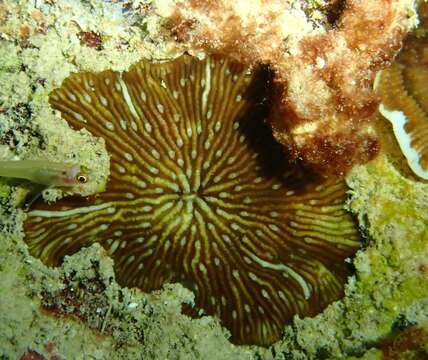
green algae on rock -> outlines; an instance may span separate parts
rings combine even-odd
[[[298,167],[289,165],[264,123],[265,110],[260,104],[265,82],[261,75],[223,57],[211,56],[202,61],[184,55],[172,63],[152,64],[143,61],[122,73],[112,72],[72,74],[50,97],[50,102],[74,128],[85,128],[104,139],[111,158],[111,175],[106,191],[90,199],[64,199],[52,205],[37,204],[25,224],[26,238],[32,253],[49,265],[57,265],[63,257],[95,242],[101,243],[115,260],[115,268],[121,283],[148,291],[160,288],[165,282],[181,282],[196,293],[196,309],[187,309],[190,314],[215,314],[232,333],[234,343],[267,345],[279,339],[284,325],[295,315],[315,315],[330,303],[341,297],[348,270],[344,260],[353,254],[359,245],[359,234],[350,216],[343,209],[347,188],[343,180],[322,180]]]

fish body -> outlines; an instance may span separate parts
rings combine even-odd
[[[86,175],[82,173],[79,165],[66,163],[54,162],[43,160],[0,160],[0,176],[3,177],[16,178],[28,180],[35,183],[45,185],[49,187],[71,187],[80,184],[85,183],[87,179]]]

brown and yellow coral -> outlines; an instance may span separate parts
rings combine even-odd
[[[350,0],[343,2],[342,6],[333,6],[337,2],[329,2],[333,16],[329,16],[328,11],[323,20],[318,22],[309,20],[297,2],[282,0],[271,1],[255,0],[245,4],[248,11],[243,11],[242,1],[183,0],[178,2],[166,13],[168,24],[178,41],[184,42],[189,47],[225,53],[248,64],[270,64],[275,73],[276,94],[270,118],[275,136],[289,151],[293,158],[301,158],[305,163],[323,174],[342,174],[354,164],[366,162],[375,156],[379,148],[378,139],[370,124],[375,117],[378,101],[373,91],[373,84],[376,73],[387,65],[400,48],[402,40],[413,24],[408,18],[414,6],[413,0]]]
[[[377,88],[381,96],[380,113],[392,123],[395,136],[408,163],[413,172],[422,179],[428,180],[428,37],[419,38],[412,35],[406,39],[403,49],[391,67],[383,71],[380,76]],[[426,4],[422,9],[424,14],[428,13]]]
[[[52,205],[36,204],[25,224],[26,238],[31,252],[50,265],[58,264],[62,257],[94,242],[100,242],[114,259],[117,275],[122,284],[139,287],[145,291],[157,289],[167,282],[179,282],[196,292],[195,308],[186,310],[192,314],[211,314],[219,317],[223,325],[230,330],[234,343],[267,345],[279,339],[284,325],[295,315],[314,315],[341,296],[348,271],[345,261],[359,247],[359,235],[351,217],[342,208],[347,193],[344,182],[336,179],[324,180],[286,162],[280,146],[273,140],[270,130],[264,123],[266,112],[259,99],[264,96],[266,80],[262,75],[224,57],[212,56],[200,61],[188,56],[183,56],[172,62],[159,64],[142,62],[123,73],[112,72],[73,74],[51,95],[50,102],[73,127],[86,129],[104,138],[111,157],[111,175],[106,191],[90,199],[64,199]]]

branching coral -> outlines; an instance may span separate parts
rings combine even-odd
[[[168,17],[168,24],[177,40],[193,48],[224,52],[249,64],[270,64],[275,71],[276,90],[272,107],[271,122],[275,136],[290,152],[293,158],[301,158],[309,165],[324,174],[343,174],[352,164],[366,162],[376,154],[379,146],[377,138],[370,126],[378,101],[373,91],[373,83],[376,72],[386,66],[400,47],[403,38],[413,23],[409,18],[409,12],[414,8],[413,0],[348,0],[340,6],[339,2],[329,2],[330,8],[334,8],[334,16],[326,16],[328,26],[321,26],[307,19],[297,2],[282,0],[271,1],[253,0],[251,4],[239,2],[200,0],[184,0],[170,7],[164,15]]]

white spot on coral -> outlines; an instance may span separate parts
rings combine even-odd
[[[136,183],[137,186],[141,188],[146,188],[147,186],[146,182],[142,181],[143,180],[138,180]]]
[[[107,107],[108,106],[108,102],[106,98],[104,96],[100,95],[99,96],[100,100],[103,106]]]
[[[262,289],[261,293],[263,294],[261,295],[267,299],[271,298],[270,297],[268,293],[265,289]]]
[[[151,133],[152,129],[152,127],[150,123],[146,122],[144,125],[145,130],[149,133]]]
[[[136,196],[132,193],[130,192],[126,192],[128,193],[125,193],[125,197],[128,199],[134,199],[135,197]]]
[[[222,239],[227,243],[231,243],[231,241],[230,237],[226,234],[222,234]]]
[[[140,97],[143,102],[146,102],[147,98],[146,93],[143,91],[140,92]]]
[[[109,130],[111,131],[114,130],[114,124],[108,121],[106,122],[105,123],[105,127]]]
[[[114,254],[115,252],[118,248],[120,244],[120,240],[115,240],[110,247],[109,252],[110,254]]]
[[[73,115],[76,119],[76,120],[84,122],[86,122],[81,114],[74,112],[73,111]]]
[[[277,232],[279,231],[279,227],[277,225],[273,224],[268,224],[268,227],[272,230]]]
[[[154,149],[152,149],[151,152],[152,156],[156,159],[158,160],[160,159],[160,155],[158,151]]]

